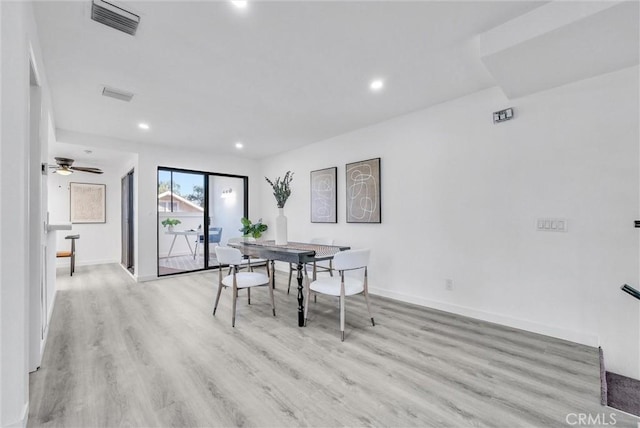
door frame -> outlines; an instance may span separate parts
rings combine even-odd
[[[235,178],[243,179],[243,213],[244,217],[248,217],[249,209],[249,199],[248,195],[249,189],[249,176],[195,170],[178,168],[163,166],[158,166],[156,173],[156,196],[157,198],[158,175],[159,171],[165,171],[181,173],[202,174],[204,178],[204,185],[203,189],[204,195],[204,209],[203,230],[208,231],[210,214],[209,209],[209,177],[213,176]],[[159,252],[160,246],[160,231],[159,227],[160,223],[160,214],[156,206],[156,273],[157,277],[165,277],[173,275],[210,270],[218,267],[218,264],[214,267],[208,266],[209,260],[209,245],[203,245],[204,253],[204,267],[200,269],[189,270],[189,271],[160,274]]]
[[[135,189],[134,182],[134,178],[135,168],[133,168],[121,178],[121,263],[131,274],[135,274],[135,259],[134,255],[135,247],[135,239],[134,235],[135,229],[134,221],[135,217],[134,194]],[[125,195],[122,194],[125,181],[127,182],[127,193],[126,197],[127,213],[124,212],[125,208]],[[125,213],[128,221],[125,226]],[[125,230],[126,232],[126,244],[125,241]],[[125,258],[125,249],[126,251],[126,261]]]

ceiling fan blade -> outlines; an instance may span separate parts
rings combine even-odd
[[[103,172],[102,170],[98,168],[84,167],[72,167],[74,166],[70,167],[71,170],[85,172],[97,174],[103,174]]]

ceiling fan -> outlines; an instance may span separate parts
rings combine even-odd
[[[97,174],[102,174],[103,172],[101,169],[97,168],[88,167],[72,166],[74,162],[74,159],[59,157],[55,157],[56,165],[49,165],[49,168],[54,169],[53,173],[56,173],[62,175],[69,175],[76,171],[81,172],[85,172]]]

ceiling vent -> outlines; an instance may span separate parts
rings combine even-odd
[[[111,97],[120,100],[128,102],[131,101],[132,98],[134,94],[132,93],[117,89],[106,87],[104,87],[102,93],[103,96]]]
[[[93,0],[91,14],[91,19],[98,22],[115,29],[131,35],[135,35],[140,20],[139,16],[107,2],[100,0]]]

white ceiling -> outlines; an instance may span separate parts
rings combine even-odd
[[[56,126],[61,129],[147,143],[199,148],[259,158],[305,145],[496,85],[480,58],[477,35],[545,4],[525,1],[417,2],[384,1],[376,2],[250,2],[248,10],[239,11],[226,1],[216,2],[149,1],[116,3],[142,16],[137,35],[133,37],[91,21],[89,1],[35,2],[36,16],[47,76],[52,93]],[[136,93],[130,104],[100,96],[104,85]],[[368,83],[373,77],[384,77],[387,87],[379,94],[369,92]],[[144,132],[136,127],[138,122],[149,122],[151,130]],[[233,147],[236,141],[243,141],[246,147],[240,152]]]
[[[515,98],[587,78],[637,65],[640,58],[640,2],[636,1],[621,2],[553,2],[481,35],[480,40],[481,50],[488,50],[482,57],[482,61],[508,97]]]
[[[135,38],[90,20],[91,0],[60,2],[35,2],[36,17],[58,129],[145,143],[182,147],[259,158],[299,147],[497,85],[512,98],[638,64],[640,14],[638,1],[565,2],[449,1],[318,1],[250,2],[247,10],[239,11],[228,1],[149,1],[116,3],[142,16]],[[135,93],[130,103],[100,96],[104,85]],[[386,88],[378,94],[367,89],[372,78],[385,78]],[[58,146],[52,145],[53,155],[70,156]],[[138,122],[150,123],[150,131],[138,130]],[[240,152],[233,145],[240,140],[246,147]]]
[[[61,142],[57,142],[49,154],[48,161],[50,165],[56,165],[55,157],[64,157],[74,159],[74,166],[93,167],[101,168],[106,171],[111,165],[120,165],[128,163],[134,154],[103,148],[98,148]]]

